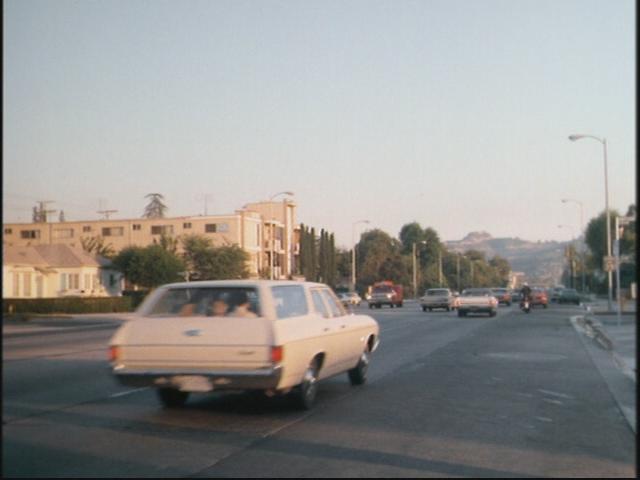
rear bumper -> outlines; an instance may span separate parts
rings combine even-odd
[[[120,366],[113,367],[112,372],[118,382],[126,386],[139,387],[167,387],[180,388],[180,378],[189,377],[205,377],[211,385],[211,390],[241,390],[264,389],[276,389],[282,376],[282,365],[269,368],[243,371],[226,371],[222,370],[214,371],[204,371],[200,369],[132,369]]]

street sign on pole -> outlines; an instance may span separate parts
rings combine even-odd
[[[603,257],[603,270],[606,272],[611,272],[615,270],[615,257],[613,256],[607,256]]]

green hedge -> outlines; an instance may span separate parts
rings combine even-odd
[[[24,299],[3,299],[3,314],[22,314],[26,313],[35,314],[70,314],[93,313],[130,312],[133,310],[133,302],[131,297],[121,296],[123,297],[76,297],[54,298]]]
[[[131,305],[134,310],[138,307],[150,292],[151,291],[145,290],[125,290],[121,293],[126,297],[130,297],[132,303]]]

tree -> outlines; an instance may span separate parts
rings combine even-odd
[[[407,285],[410,278],[407,262],[402,260],[401,252],[402,246],[401,241],[391,238],[385,231],[375,229],[363,233],[357,247],[358,254],[357,259],[357,291],[363,291],[374,283],[383,280],[390,280],[394,282]]]
[[[194,234],[186,236],[182,239],[183,251],[183,257],[190,279],[199,280],[240,279],[248,278],[249,274],[247,266],[249,255],[243,249],[236,245],[229,245],[218,247],[214,247],[210,238],[201,235]]]
[[[182,273],[185,268],[183,260],[175,254],[167,251],[159,245],[152,245],[145,247],[128,247],[122,250],[113,260],[113,266],[124,274],[125,278],[132,283],[147,288],[153,288],[165,284],[182,280]]]
[[[164,218],[168,208],[163,202],[164,198],[161,194],[157,193],[150,193],[145,196],[145,198],[150,198],[149,202],[145,208],[145,211],[142,218]]]
[[[82,248],[88,253],[102,256],[106,258],[111,258],[115,256],[115,251],[111,243],[105,245],[105,241],[104,237],[98,235],[93,237],[82,237],[80,241]]]

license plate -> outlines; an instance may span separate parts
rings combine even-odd
[[[178,387],[180,391],[189,392],[208,392],[213,390],[213,386],[207,377],[201,376],[174,376],[171,381]]]

